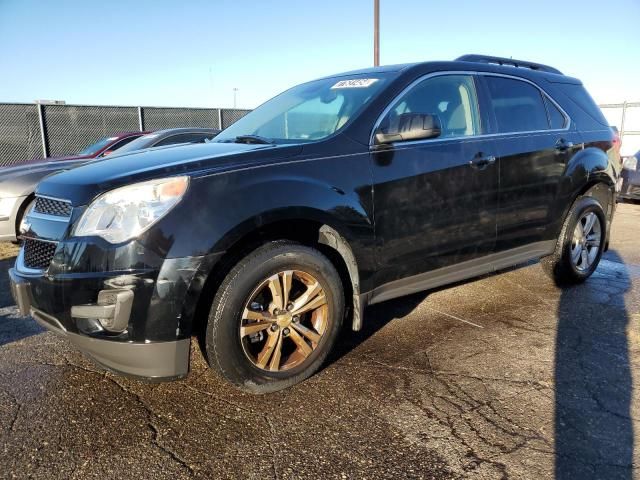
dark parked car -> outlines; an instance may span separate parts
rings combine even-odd
[[[618,197],[625,200],[640,201],[640,170],[638,167],[640,156],[640,151],[633,156],[625,158],[619,181],[620,188],[618,193]]]
[[[205,128],[174,128],[152,132],[146,132],[124,133],[103,139],[88,147],[77,156],[52,159],[30,163],[12,168],[0,169],[0,241],[16,241],[25,215],[33,205],[36,185],[45,177],[54,173],[72,168],[92,160],[103,158],[108,155],[113,156],[149,148],[188,143],[201,143],[209,141],[217,135],[220,130]]]
[[[191,336],[200,336],[210,366],[235,385],[251,392],[271,392],[301,381],[320,368],[346,320],[355,331],[363,326],[365,306],[541,258],[546,271],[560,284],[583,282],[593,273],[607,244],[615,203],[613,131],[580,82],[544,65],[492,57],[466,56],[452,62],[432,62],[374,68],[329,77],[299,85],[270,100],[219,134],[212,143],[135,153],[83,166],[48,178],[38,186],[35,212],[10,280],[20,312],[65,337],[108,369],[145,378],[168,379],[188,374]]]
[[[179,144],[202,143],[212,140],[220,131],[219,129],[203,128],[170,128],[172,129],[159,130],[141,137],[137,139],[118,151],[118,155],[149,148]]]
[[[103,138],[83,149],[79,154],[70,156],[49,158],[38,160],[34,160],[12,167],[0,168],[0,241],[16,241],[21,222],[25,213],[32,205],[34,198],[34,193],[37,183],[50,174],[73,167],[91,160],[106,157],[125,145],[148,132],[125,132]]]

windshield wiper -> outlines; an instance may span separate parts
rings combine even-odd
[[[235,137],[235,143],[258,144],[273,144],[274,142],[268,138],[257,135],[241,135]]]

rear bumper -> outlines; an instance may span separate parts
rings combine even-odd
[[[169,380],[183,377],[187,375],[189,368],[190,338],[177,339],[172,341],[147,341],[141,342],[116,340],[89,334],[70,331],[61,319],[42,310],[34,303],[33,289],[40,289],[41,285],[31,283],[39,279],[21,276],[14,268],[9,273],[12,294],[20,311],[23,316],[31,315],[40,325],[65,338],[99,364],[107,369],[124,375],[153,380]]]

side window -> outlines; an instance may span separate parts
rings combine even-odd
[[[443,75],[426,79],[421,82],[400,98],[396,102],[381,123],[382,129],[392,129],[397,123],[400,115],[407,113],[417,113],[437,116],[440,122],[442,132],[439,138],[467,136],[479,134],[481,130],[477,96],[473,77],[468,75]]]
[[[531,84],[514,79],[489,76],[485,77],[491,96],[491,102],[497,123],[498,133],[504,133],[534,131],[549,129],[549,123],[541,92]]]
[[[556,107],[557,106],[546,97],[544,99],[546,107],[549,114],[549,120],[551,125],[551,129],[563,129],[566,125],[566,119],[560,110]]]
[[[137,136],[132,136],[125,138],[116,143],[103,152],[100,156],[102,157],[110,155],[110,154],[115,152],[115,151],[139,137]]]
[[[186,135],[187,139],[183,140],[184,143],[204,143],[206,139],[212,138],[213,134],[202,132],[196,132]]]
[[[154,147],[170,145],[178,144],[183,143],[200,143],[204,141],[208,134],[193,132],[195,133],[187,133],[170,136],[160,141],[154,145]]]

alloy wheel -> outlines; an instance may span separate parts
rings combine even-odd
[[[598,255],[602,238],[602,230],[599,217],[593,212],[588,212],[581,216],[574,229],[571,245],[571,262],[578,271],[583,272],[587,270],[592,266]]]
[[[299,366],[307,360],[318,346],[328,329],[330,321],[326,295],[319,281],[311,274],[298,270],[286,270],[273,275],[263,280],[251,294],[244,307],[239,333],[244,352],[248,359],[258,368],[272,372],[280,372]]]

